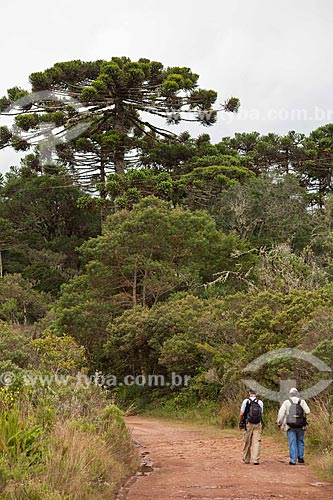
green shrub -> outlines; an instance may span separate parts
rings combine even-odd
[[[0,455],[11,469],[11,473],[13,477],[17,476],[19,477],[24,476],[42,463],[44,451],[41,442],[41,438],[43,434],[42,426],[31,423],[28,419],[24,418],[17,408],[15,407],[8,411],[3,411],[0,417]]]

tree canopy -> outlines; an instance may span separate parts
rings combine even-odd
[[[29,138],[34,143],[42,142],[47,149],[47,136],[45,139],[45,125],[50,124],[63,130],[64,141],[58,140],[52,143],[53,136],[48,138],[51,146],[59,142],[56,148],[58,158],[74,170],[74,173],[87,188],[93,188],[99,182],[100,192],[104,195],[103,186],[107,173],[113,171],[122,176],[135,157],[136,150],[140,149],[142,137],[149,136],[154,142],[164,137],[177,137],[171,130],[160,126],[156,118],[162,119],[169,124],[177,124],[183,121],[196,121],[207,126],[216,122],[217,112],[213,107],[218,95],[214,90],[205,90],[198,87],[199,76],[186,67],[164,67],[162,63],[143,58],[135,62],[126,57],[114,57],[109,61],[84,62],[79,60],[58,63],[44,71],[30,74],[32,94],[17,88],[9,89],[8,94],[0,100],[0,111],[9,114],[12,106],[15,116],[16,132],[2,126],[0,136],[0,147],[11,146],[18,150],[26,150],[29,146]],[[218,110],[236,112],[240,106],[237,98],[231,97]]]

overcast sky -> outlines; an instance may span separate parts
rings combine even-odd
[[[250,131],[286,133],[291,130],[307,133],[324,124],[333,121],[333,68],[332,59],[333,37],[333,0],[169,0],[163,3],[156,0],[57,0],[53,2],[45,0],[2,0],[0,4],[2,69],[0,83],[0,96],[5,95],[6,89],[16,85],[29,89],[28,78],[30,73],[46,69],[56,62],[76,59],[87,60],[104,59],[124,55],[136,60],[141,57],[160,61],[167,66],[187,66],[200,75],[200,87],[218,90],[218,104],[231,96],[238,96],[242,102],[238,117],[221,114],[216,125],[207,129],[197,126],[190,129],[193,135],[209,131],[214,142],[237,131]],[[19,162],[11,152],[0,152],[0,171],[6,171],[9,165]]]

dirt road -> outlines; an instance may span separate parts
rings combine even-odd
[[[218,432],[213,436],[196,428],[180,424],[167,423],[161,420],[133,416],[127,418],[127,423],[138,446],[138,450],[148,463],[150,458],[154,463],[154,471],[129,482],[119,497],[122,500],[172,500],[176,499],[195,500],[266,500],[270,499],[297,500],[308,498],[312,500],[333,500],[333,484],[319,481],[306,465],[288,466],[287,446],[282,447],[274,443],[273,439],[264,436],[262,446],[262,457],[260,466],[242,464],[241,458],[242,443],[241,436],[234,433]]]

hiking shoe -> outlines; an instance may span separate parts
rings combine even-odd
[[[254,465],[259,465],[259,462],[254,462]]]
[[[298,463],[300,464],[304,464],[304,458],[298,458]]]
[[[296,463],[290,461],[289,464],[290,465],[296,465]]]

